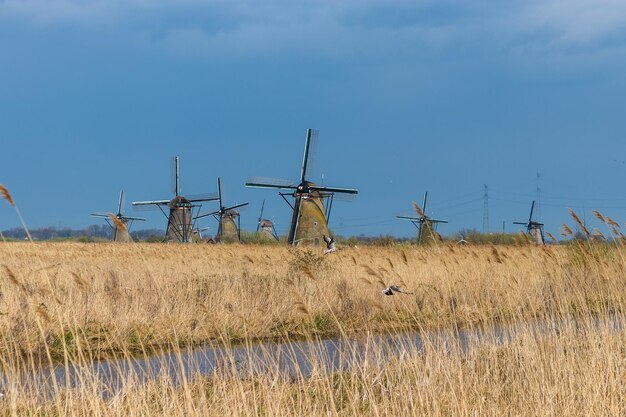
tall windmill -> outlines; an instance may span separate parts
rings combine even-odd
[[[265,200],[263,200],[256,231],[257,233],[261,232],[262,235],[275,239],[278,242],[279,238],[276,232],[273,221],[268,219],[263,218],[263,214],[265,202]]]
[[[317,130],[307,129],[305,143],[304,152],[300,176],[298,184],[288,180],[279,180],[263,178],[250,179],[245,185],[251,187],[283,189],[290,190],[289,192],[278,192],[292,209],[292,217],[288,237],[288,243],[293,245],[303,242],[313,242],[319,245],[324,235],[329,235],[328,222],[331,212],[334,199],[342,195],[354,197],[358,193],[357,189],[318,186],[307,179],[313,165],[312,161],[314,157],[318,134]],[[295,199],[293,204],[285,197],[290,196]]]
[[[535,201],[533,200],[530,211],[529,218],[527,222],[513,222],[513,224],[522,225],[526,226],[527,233],[532,236],[537,244],[541,245],[545,244],[543,229],[544,224],[539,222],[533,221],[533,214],[535,206]]]
[[[428,192],[426,192],[424,198],[423,209],[419,207],[415,202],[414,204],[414,208],[418,215],[417,217],[413,216],[396,216],[396,218],[410,221],[418,230],[418,244],[429,243],[435,241],[436,237],[435,235],[437,226],[440,223],[449,223],[445,220],[433,219],[425,214],[428,200]]]
[[[219,209],[210,213],[197,216],[194,220],[210,216],[214,216],[218,221],[218,231],[216,237],[216,241],[240,241],[240,214],[236,209],[249,205],[248,202],[234,205],[235,206],[226,207],[223,202],[222,191],[221,178],[218,177],[217,181],[218,187],[218,191]]]
[[[195,196],[185,197],[181,195],[179,181],[179,156],[174,157],[173,182],[173,189],[174,197],[170,199],[148,201],[132,202],[133,206],[157,206],[163,214],[168,220],[166,232],[166,242],[176,242],[187,243],[193,240],[195,225],[194,217],[197,215],[201,207],[199,203],[218,200],[218,197],[214,194],[208,194]]]
[[[131,226],[134,221],[145,221],[144,218],[126,216],[121,212],[124,204],[124,191],[121,189],[119,200],[117,214],[113,215],[115,217],[123,224],[126,226],[125,228],[119,227],[117,222],[116,222],[111,218],[112,214],[100,213],[92,213],[91,216],[95,217],[104,218],[107,223],[111,226],[112,230],[111,240],[114,241],[128,242],[132,241],[129,231]]]

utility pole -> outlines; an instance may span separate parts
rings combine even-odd
[[[489,233],[489,223],[488,202],[488,188],[486,184],[484,186],[484,194],[483,199],[484,197],[483,218],[483,234]]]

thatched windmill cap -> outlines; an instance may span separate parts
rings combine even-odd
[[[191,206],[191,204],[189,200],[184,197],[180,196],[176,196],[170,201],[169,205],[170,207],[183,206]]]

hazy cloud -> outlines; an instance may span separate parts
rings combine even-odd
[[[435,50],[473,45],[498,51],[509,51],[516,55],[599,53],[606,50],[621,50],[624,40],[626,21],[626,2],[613,0],[475,1],[384,1],[380,0],[302,1],[271,0],[267,1],[126,0],[6,0],[0,3],[0,21],[10,21],[38,31],[59,26],[70,26],[86,31],[111,28],[141,37],[169,52],[213,56],[240,56],[280,53],[320,54],[339,57],[352,54],[385,53],[411,53],[424,48]]]

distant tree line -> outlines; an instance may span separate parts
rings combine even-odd
[[[111,240],[112,228],[104,223],[97,225],[90,225],[83,229],[74,229],[67,227],[60,228],[54,227],[44,227],[33,229],[29,229],[30,233],[34,240],[39,240],[43,241],[48,240],[94,240]],[[143,241],[141,240],[162,239],[164,236],[164,231],[160,229],[141,229],[130,233],[134,240]],[[1,232],[5,239],[17,240],[22,240],[26,239],[26,234],[23,228],[12,228]]]
[[[110,240],[112,231],[111,227],[105,224],[94,224],[82,229],[47,227],[43,227],[29,230],[33,238],[40,241],[55,240],[100,241]],[[462,240],[474,244],[516,244],[525,242],[521,233],[482,233],[474,229],[463,229],[451,234],[440,237],[441,242],[456,243]],[[399,237],[388,235],[369,236],[362,234],[355,236],[347,236],[335,235],[336,242],[348,246],[363,245],[390,246],[396,244],[405,244],[416,243],[418,237]],[[134,241],[162,242],[165,234],[163,229],[141,229],[130,232]],[[281,242],[286,242],[286,236],[280,236],[279,242],[258,233],[242,230],[241,237],[243,243],[274,244]],[[22,228],[12,228],[1,232],[5,239],[14,240],[26,240],[26,234]],[[578,232],[572,236],[572,240],[586,240],[585,236]],[[564,244],[568,239],[559,241]],[[205,236],[205,240],[209,237]]]

